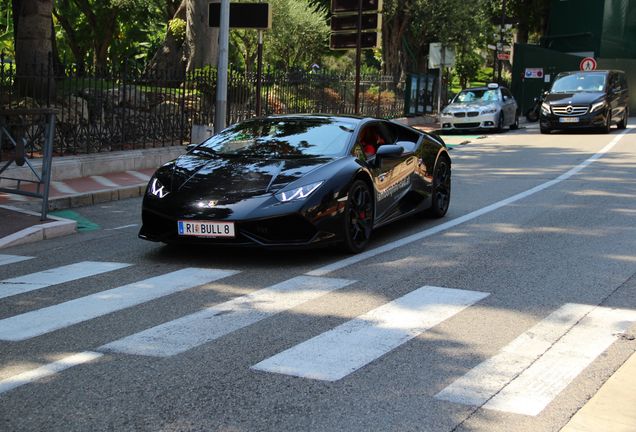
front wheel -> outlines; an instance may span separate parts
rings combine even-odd
[[[363,180],[356,180],[350,187],[345,208],[344,227],[344,246],[347,251],[353,253],[358,253],[364,250],[370,239],[373,223],[373,217],[374,209],[372,196],[369,186]]]
[[[627,108],[625,108],[624,113],[622,120],[618,123],[618,129],[626,129],[628,121],[629,115],[629,109]]]
[[[510,127],[510,129],[515,130],[519,129],[519,114],[517,111],[515,114],[515,118],[514,122]]]
[[[449,160],[443,157],[437,163],[433,179],[432,202],[431,207],[426,211],[427,216],[435,218],[442,218],[447,212],[449,207],[451,195],[451,168]]]
[[[541,126],[540,127],[540,133],[543,134],[550,134],[551,132],[551,130],[552,129]]]

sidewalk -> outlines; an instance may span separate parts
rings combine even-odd
[[[49,210],[52,211],[91,205],[140,196],[144,193],[147,183],[155,169],[151,168],[76,178],[62,181],[52,181],[50,189]],[[46,221],[40,221],[40,213],[23,209],[30,203],[40,206],[41,199],[12,194],[0,193],[0,249],[7,247],[71,234],[76,231],[76,221],[66,219],[53,216],[49,216]]]

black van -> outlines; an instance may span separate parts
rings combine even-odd
[[[600,71],[576,71],[559,73],[555,79],[550,90],[546,95],[541,107],[540,120],[540,127],[541,133],[548,133],[554,130],[559,130],[585,128],[594,128],[609,133],[611,126],[616,124],[620,130],[626,128],[629,115],[629,97],[626,77],[623,71],[612,70]]]

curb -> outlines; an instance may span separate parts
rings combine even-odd
[[[49,223],[41,224],[26,228],[13,234],[0,238],[0,249],[5,248],[10,246],[14,246],[68,235],[76,232],[76,221],[66,219],[53,216],[49,216],[50,219],[54,219],[54,221]],[[10,206],[1,205],[2,208],[20,213],[36,216],[40,216],[39,213],[29,211]]]
[[[146,182],[135,185],[117,188],[115,189],[104,189],[85,193],[81,193],[49,199],[48,210],[52,211],[68,209],[115,201],[142,196],[145,192],[147,184]]]

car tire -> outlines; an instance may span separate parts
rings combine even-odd
[[[442,218],[447,212],[449,207],[451,195],[451,169],[450,160],[446,157],[442,156],[437,162],[433,178],[432,199],[431,207],[424,212],[428,217],[437,218]]]
[[[519,114],[517,111],[515,114],[515,120],[513,124],[510,127],[511,130],[515,130],[519,129]]]
[[[628,121],[629,115],[629,108],[626,107],[624,111],[623,119],[618,123],[618,129],[619,129],[623,130],[627,128]]]
[[[611,127],[612,123],[611,118],[611,110],[608,110],[606,123],[602,130],[603,133],[608,134],[611,132]]]
[[[369,242],[373,225],[374,205],[370,188],[367,183],[361,180],[355,180],[349,189],[344,215],[344,248],[347,252],[354,253],[362,252],[366,247]]]
[[[504,117],[503,112],[501,112],[498,119],[496,130],[498,132],[503,132],[504,130]]]

